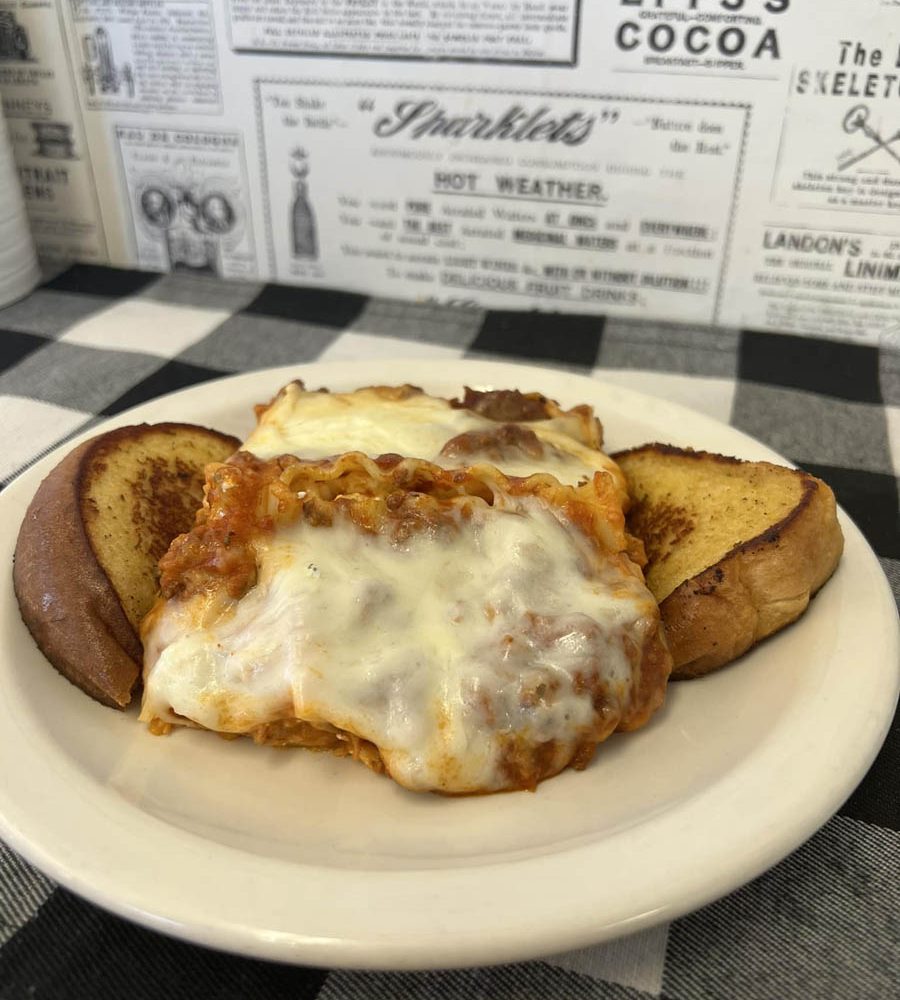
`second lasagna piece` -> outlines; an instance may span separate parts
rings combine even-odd
[[[558,403],[541,394],[507,390],[476,391],[467,387],[461,399],[448,399],[430,395],[411,385],[364,387],[351,392],[309,391],[297,380],[284,386],[268,405],[257,407],[258,424],[242,447],[262,459],[290,453],[305,459],[319,459],[357,450],[373,458],[390,453],[427,460],[445,468],[490,463],[508,475],[525,476],[544,471],[571,485],[587,481],[598,470],[612,476],[621,502],[628,505],[626,481],[615,463],[602,450],[602,428],[591,407],[583,404],[564,411]]]
[[[448,471],[427,462],[389,456],[378,462],[353,452],[316,464],[285,456],[266,462],[244,453],[211,471],[204,509],[194,530],[176,540],[162,563],[162,597],[144,623],[145,668],[142,719],[159,730],[179,723],[254,737],[258,742],[305,746],[348,753],[412,790],[458,794],[530,788],[569,765],[581,768],[612,731],[641,727],[662,702],[671,663],[660,629],[658,609],[628,551],[624,520],[611,476],[600,473],[582,487],[563,486],[549,474],[510,479],[488,465]]]

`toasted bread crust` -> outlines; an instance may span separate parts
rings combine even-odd
[[[140,672],[141,646],[109,581],[96,559],[79,513],[81,469],[95,441],[91,440],[74,449],[43,481],[28,509],[18,537],[14,560],[14,585],[22,617],[39,647],[57,670],[96,699],[111,707],[125,708]],[[85,650],[91,650],[90,663],[86,663]]]
[[[45,656],[68,679],[104,705],[125,708],[140,675],[142,647],[119,596],[98,559],[86,527],[83,510],[86,482],[95,461],[111,453],[115,448],[148,432],[209,434],[234,450],[240,445],[236,438],[188,425],[170,423],[120,428],[83,442],[61,461],[42,482],[26,513],[18,536],[14,559],[13,582],[23,620]]]
[[[774,467],[766,463],[745,463],[738,459],[663,445],[649,445],[614,455],[629,477],[629,457],[679,462],[712,464],[732,468],[777,469],[780,476],[789,470],[796,479],[798,499],[788,513],[761,532],[739,542],[714,563],[677,585],[666,595],[661,594],[660,608],[675,666],[672,679],[699,677],[730,662],[766,637],[796,620],[805,610],[812,595],[828,580],[839,562],[844,540],[837,520],[834,494],[824,482],[802,471]],[[688,529],[676,544],[698,544]],[[629,529],[640,535],[638,524],[631,524]]]

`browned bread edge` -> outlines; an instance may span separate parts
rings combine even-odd
[[[843,536],[837,519],[835,497],[826,483],[801,470],[795,470],[804,483],[799,503],[784,517],[763,532],[736,545],[717,562],[679,585],[659,604],[675,666],[671,679],[686,679],[701,676],[736,659],[761,640],[797,620],[806,609],[810,599],[832,575],[843,551]],[[631,454],[647,452],[732,465],[748,464],[737,458],[661,444],[648,444],[612,455],[615,460]]]
[[[83,479],[93,454],[146,430],[202,431],[233,443],[236,451],[240,443],[236,438],[193,425],[169,422],[122,427],[96,436],[76,447],[43,480],[28,508],[18,536],[14,557],[13,582],[22,618],[42,652],[60,673],[95,699],[110,707],[126,708],[141,671],[142,648],[138,637],[127,618],[120,600],[97,559],[80,514]]]

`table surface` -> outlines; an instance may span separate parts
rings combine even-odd
[[[28,297],[0,311],[0,480],[4,485],[48,450],[111,415],[168,392],[225,374],[317,360],[480,357],[560,366],[685,404],[745,431],[826,481],[869,540],[900,601],[900,546],[897,471],[900,466],[900,350],[795,336],[597,317],[511,313],[403,303],[326,290],[225,283],[189,275],[158,275],[79,265],[60,272]],[[134,926],[61,889],[0,843],[0,998],[250,998],[459,997],[700,998],[897,997],[900,956],[900,722],[895,718],[892,731],[865,780],[833,818],[801,848],[754,882],[689,916],[616,942],[546,959],[501,967],[426,973],[366,973],[282,966],[206,951]]]

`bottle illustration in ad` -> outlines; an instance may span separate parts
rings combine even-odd
[[[170,271],[222,276],[221,240],[235,228],[236,211],[228,197],[220,192],[199,193],[185,186],[154,183],[143,188],[138,195],[139,212],[147,227],[160,235],[164,242],[164,257]]]
[[[31,59],[29,38],[26,30],[17,20],[14,13],[7,11],[0,11],[0,61],[27,61]]]
[[[108,32],[103,27],[99,27],[92,33],[85,34],[82,38],[82,44],[84,60],[82,73],[90,95],[103,94],[119,94],[124,86],[127,96],[132,99],[135,95],[135,82],[132,67],[128,62],[117,67]]]
[[[310,170],[308,156],[305,150],[298,148],[292,151],[290,161],[290,170],[294,180],[291,210],[291,247],[293,256],[298,259],[316,259],[318,255],[318,242],[315,216],[309,197],[307,178]]]

